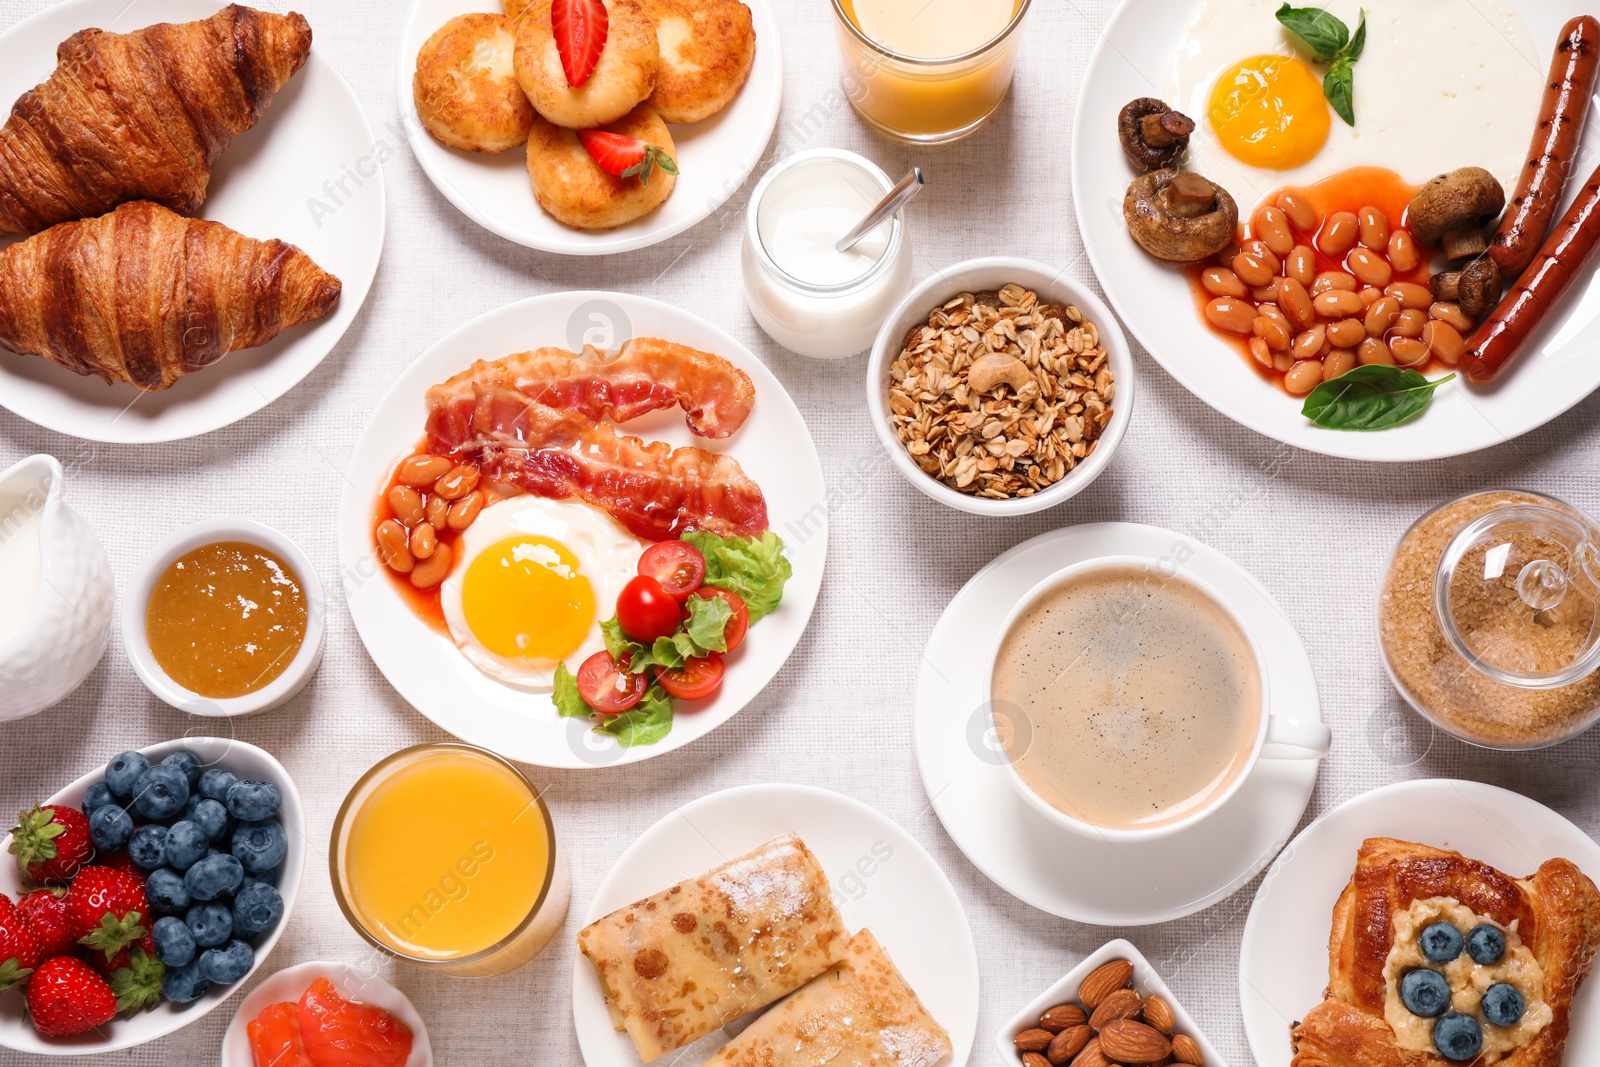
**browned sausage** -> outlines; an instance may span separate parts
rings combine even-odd
[[[1569,177],[1600,66],[1600,21],[1586,14],[1569,21],[1563,29],[1555,50],[1537,127],[1517,190],[1488,250],[1508,283],[1526,268],[1547,235]]]
[[[1493,381],[1506,367],[1582,269],[1600,241],[1600,169],[1596,170],[1579,192],[1577,198],[1515,286],[1471,336],[1468,347],[1460,359],[1460,368],[1470,382],[1481,384]]]

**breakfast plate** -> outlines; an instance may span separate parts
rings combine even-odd
[[[193,437],[239,421],[272,403],[312,372],[332,350],[357,316],[375,275],[385,235],[384,147],[379,144],[351,86],[313,45],[308,61],[277,95],[259,123],[239,137],[219,156],[200,217],[225,224],[253,239],[279,238],[300,248],[343,283],[339,301],[328,316],[285,331],[263,347],[232,353],[200,373],[186,375],[163,392],[147,392],[80,376],[40,358],[0,351],[0,404],[31,422],[78,438],[115,443],[152,443]],[[0,100],[10,102],[48,76],[56,63],[57,45],[87,26],[126,32],[162,21],[190,21],[209,17],[224,5],[210,0],[64,0],[0,33]]]
[[[310,961],[281,970],[261,982],[242,1000],[223,1038],[220,1067],[255,1067],[247,1026],[270,1004],[288,1001],[298,1001],[309,985],[319,977],[326,977],[342,998],[381,1009],[391,1014],[410,1030],[413,1040],[412,1051],[402,1067],[433,1067],[434,1059],[425,1022],[407,996],[375,973],[341,962]]]
[[[1117,115],[1132,98],[1161,97],[1175,86],[1173,56],[1181,51],[1190,68],[1210,57],[1231,62],[1260,51],[1287,52],[1273,18],[1276,0],[1125,0],[1110,18],[1087,70],[1075,116],[1071,168],[1075,208],[1086,251],[1108,298],[1131,333],[1171,375],[1217,411],[1263,434],[1301,448],[1338,457],[1394,462],[1433,459],[1489,448],[1539,427],[1571,408],[1600,385],[1600,362],[1590,359],[1586,340],[1600,320],[1600,272],[1581,276],[1530,341],[1531,349],[1494,387],[1467,386],[1460,377],[1440,387],[1427,411],[1405,425],[1370,433],[1322,429],[1301,415],[1301,401],[1256,372],[1246,356],[1206,324],[1185,273],[1154,260],[1133,242],[1123,216],[1124,193],[1135,176],[1118,143]],[[1495,0],[1491,7],[1512,4],[1532,36],[1524,37],[1469,0],[1435,0],[1426,9],[1408,0],[1391,0],[1438,24],[1441,47],[1420,64],[1408,42],[1375,28],[1355,69],[1357,129],[1352,139],[1338,116],[1332,119],[1334,133],[1319,155],[1290,173],[1296,185],[1355,164],[1397,169],[1407,182],[1422,183],[1443,170],[1482,164],[1515,182],[1537,116],[1537,102],[1558,30],[1581,6],[1542,0]],[[1380,95],[1417,101],[1466,95],[1472,87],[1494,96],[1500,78],[1515,79],[1517,107],[1485,108],[1481,127],[1461,136],[1443,134],[1432,124],[1419,132],[1427,158],[1389,151],[1404,120],[1360,138],[1363,109],[1378,115]],[[1233,193],[1241,222],[1251,216],[1260,197],[1285,182],[1273,172],[1246,167],[1206,141],[1222,172],[1205,175]],[[1464,81],[1453,93],[1386,74],[1386,60],[1404,54],[1411,71],[1450,72]],[[1600,147],[1600,122],[1589,122],[1562,205],[1572,202]],[[1205,40],[1186,40],[1189,25],[1206,2],[1229,7]],[[1203,93],[1166,101],[1205,124]],[[1450,49],[1494,53],[1470,65],[1495,73],[1466,78],[1468,63]],[[1336,14],[1355,20],[1357,3],[1335,5]],[[1376,20],[1385,13],[1366,2],[1367,18]],[[1446,367],[1427,372],[1437,379]]]
[[[602,255],[648,247],[683,232],[714,212],[743,185],[762,157],[776,127],[782,95],[783,57],[778,20],[769,0],[748,0],[757,43],[750,75],[735,99],[716,115],[695,123],[670,127],[679,173],[676,187],[663,205],[641,218],[610,230],[586,231],[562,225],[538,206],[530,188],[526,151],[521,147],[488,155],[446,147],[422,126],[413,98],[413,80],[419,49],[440,26],[457,15],[501,9],[493,0],[414,0],[402,25],[397,63],[397,93],[407,140],[420,165],[439,192],[472,221],[503,238],[531,248],[567,255]]]
[[[984,690],[985,668],[971,635],[996,633],[1019,600],[1042,579],[1071,564],[1106,556],[1139,556],[1166,567],[1177,566],[1208,584],[1253,631],[1267,663],[1270,703],[1299,719],[1321,721],[1316,682],[1304,645],[1269,594],[1243,569],[1217,551],[1175,532],[1138,524],[1102,523],[1076,526],[1041,535],[1006,552],[977,573],[950,602],[932,631],[918,676],[913,723],[919,765],[929,801],[959,849],[997,885],[1034,907],[1071,920],[1106,926],[1154,924],[1184,917],[1226,898],[1265,868],[1288,840],[1310,798],[1319,762],[1313,759],[1261,759],[1231,799],[1197,825],[1161,840],[1132,843],[1095,842],[1059,829],[1027,805],[1008,779],[1004,753],[994,745]]]
[[[1345,801],[1313,822],[1284,850],[1259,887],[1243,933],[1239,974],[1242,1015],[1251,1050],[1261,1067],[1290,1067],[1289,1027],[1322,999],[1329,977],[1328,946],[1332,908],[1349,881],[1361,841],[1374,836],[1391,837],[1456,851],[1520,878],[1554,857],[1569,859],[1591,878],[1600,877],[1600,846],[1569,820],[1532,799],[1492,785],[1458,780],[1415,780],[1377,788]],[[1590,980],[1574,998],[1565,1063],[1600,1062],[1600,986]]]
[[[548,767],[591,768],[638,761],[669,752],[711,731],[747,704],[781,668],[807,625],[820,586],[827,544],[827,500],[818,455],[801,414],[771,371],[732,336],[687,312],[643,297],[596,291],[549,294],[508,305],[464,325],[429,347],[398,379],[372,413],[351,457],[339,520],[339,546],[346,598],[357,630],[381,672],[414,707],[455,736],[515,760]],[[657,411],[625,423],[621,433],[730,455],[765,493],[769,529],[780,535],[793,570],[777,607],[727,659],[726,681],[715,695],[677,713],[670,733],[656,743],[622,748],[614,738],[591,730],[588,719],[558,717],[550,693],[513,688],[476,669],[455,643],[416,616],[377,554],[373,539],[375,509],[397,463],[417,446],[427,419],[426,391],[482,359],[494,359],[544,345],[580,351],[586,343],[612,350],[632,338],[658,337],[718,355],[749,376],[756,392],[753,410],[740,431],[722,441],[692,437],[679,411]],[[612,538],[621,528],[607,521],[601,524]]]
[[[849,933],[870,929],[930,1014],[948,1031],[953,1053],[939,1067],[966,1067],[975,1035],[979,1000],[979,973],[975,947],[964,909],[948,879],[927,851],[899,825],[858,800],[811,786],[770,784],[735,787],[696,800],[667,814],[624,851],[600,885],[584,921],[588,924],[682,879],[691,878],[787,833],[797,834],[816,857],[831,883],[833,900]],[[627,1035],[616,1031],[593,966],[581,956],[573,967],[573,1004],[578,1039],[587,1067],[639,1067],[639,1056]],[[736,1022],[684,1049],[674,1061],[685,1067],[702,1062],[739,1028]]]

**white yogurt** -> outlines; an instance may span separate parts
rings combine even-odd
[[[0,497],[0,646],[24,630],[33,611],[42,577],[40,533],[43,499],[31,497]]]

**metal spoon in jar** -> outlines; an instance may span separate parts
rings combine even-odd
[[[926,182],[920,167],[914,167],[886,196],[883,200],[854,227],[836,242],[836,250],[841,253],[846,251],[898,211],[921,191]]]

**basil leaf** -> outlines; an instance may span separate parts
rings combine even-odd
[[[1455,377],[1453,373],[1431,381],[1413,369],[1375,364],[1357,367],[1335,379],[1320,384],[1306,397],[1301,413],[1316,425],[1330,429],[1356,431],[1375,431],[1400,425],[1415,417],[1428,405],[1435,390]]]
[[[627,712],[606,718],[595,727],[596,732],[611,733],[624,748],[656,743],[669,733],[672,726],[673,708],[671,699],[660,686],[652,686],[640,702]]]
[[[1276,13],[1277,20],[1292,33],[1303,41],[1318,58],[1326,62],[1333,60],[1350,41],[1349,30],[1341,20],[1320,8],[1312,7],[1295,8],[1285,2]]]
[[[1340,52],[1340,56],[1352,62],[1360,58],[1363,51],[1366,33],[1366,25],[1364,9],[1361,9],[1357,30],[1349,42]]]
[[[690,596],[687,602],[689,614],[685,624],[685,633],[703,650],[721,652],[727,652],[726,626],[733,614],[733,609],[725,599],[717,596]]]
[[[1323,87],[1328,103],[1347,125],[1354,127],[1353,98],[1353,73],[1349,59],[1341,57],[1333,62],[1323,81]]]
[[[558,665],[554,678],[552,698],[560,717],[590,717],[595,713],[583,699],[578,690],[574,676],[563,662]]]

